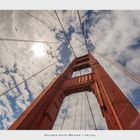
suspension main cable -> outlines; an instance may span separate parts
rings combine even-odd
[[[33,18],[41,23],[44,23],[42,24],[47,25],[47,27],[51,29],[52,30],[53,30],[48,23],[45,22],[41,19],[40,19],[37,17],[23,10],[18,11],[21,12]]]
[[[12,87],[6,91],[0,94],[0,97],[2,97],[2,96],[7,94],[8,92],[21,85],[25,82],[29,80],[37,75],[50,67],[57,63],[57,61],[55,61],[55,62],[47,66],[41,70],[36,73],[32,75],[26,79],[19,83],[15,86]]]
[[[43,41],[33,40],[29,40],[19,39],[5,38],[0,38],[0,41],[6,41],[19,42],[24,42],[29,43],[27,42],[35,43],[33,42],[37,43],[41,43],[52,44],[60,44],[57,42],[51,42]]]
[[[106,58],[98,52],[96,51],[95,53],[99,56],[101,57],[115,67],[122,72],[122,73],[126,75],[139,84],[140,84],[140,76],[139,76],[133,72],[126,68],[121,65],[117,64],[117,63],[112,61],[107,58]]]
[[[47,29],[48,27],[52,32],[53,30],[54,29],[50,27],[50,25],[41,19],[40,19],[37,17],[23,10],[22,10],[18,12],[21,12],[27,15],[40,22],[40,23],[44,23],[42,24],[47,25]],[[52,47],[50,45],[48,44],[51,44],[46,42],[48,46]]]
[[[75,57],[76,59],[77,57],[75,53],[72,45],[66,33],[61,21],[56,10],[54,10],[54,12],[61,27],[66,38],[72,50]]]
[[[77,14],[79,19],[80,25],[82,32],[85,42],[88,53],[89,53],[89,50],[87,41],[84,31],[84,27],[82,25],[80,14],[78,10],[77,9]]]

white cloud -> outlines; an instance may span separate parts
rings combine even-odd
[[[96,99],[93,93],[91,92],[86,92],[88,93],[82,92],[79,93],[77,93],[67,96],[64,100],[61,106],[61,108],[58,114],[57,118],[53,127],[54,128],[52,129],[74,130],[86,130],[95,129],[95,125],[96,125],[96,129],[107,129],[107,126],[103,117]],[[92,113],[94,118],[91,117],[91,113]],[[95,119],[95,123],[94,125],[94,121]],[[88,102],[89,99],[89,104]],[[90,109],[91,106],[91,111]],[[87,97],[86,95],[87,93]]]
[[[140,64],[140,49],[133,50],[128,47],[136,43],[136,38],[140,38],[140,20],[139,11],[112,11],[107,14],[104,14],[101,18],[95,25],[90,27],[91,34],[90,39],[93,43],[96,48],[95,50],[105,55],[109,58],[113,60],[125,60],[127,68],[139,74]],[[58,42],[55,36],[58,31],[62,30],[53,11],[25,11],[41,19],[47,23],[46,25],[42,23],[30,16],[20,11],[0,11],[0,38],[14,38],[21,39],[34,40],[51,41]],[[11,73],[11,75],[15,77],[16,82],[18,83],[23,80],[23,75],[25,79],[37,72],[48,65],[56,61],[52,56],[51,52],[56,55],[61,55],[59,49],[59,44],[50,44],[44,57],[35,57],[31,49],[33,44],[33,43],[14,42],[0,41],[0,65],[4,66],[0,70],[0,79],[5,79],[5,85],[0,85],[0,91],[3,92],[8,89],[8,81],[13,85],[13,81],[9,75],[2,74],[7,66],[11,70],[16,62],[18,71],[16,73]],[[76,11],[70,11],[66,12],[58,11],[58,13],[61,19],[65,29],[67,33],[70,26],[71,25],[77,33],[73,32],[71,39],[71,43],[77,56],[84,55],[87,51],[84,45],[84,40],[82,35],[79,35],[80,30],[81,31],[79,22]],[[95,55],[96,57],[104,67],[109,74],[117,84],[124,92],[126,96],[130,97],[133,93],[131,92],[135,89],[139,87],[139,85],[123,75],[117,70]],[[54,65],[40,74],[28,81],[29,88],[33,94],[33,99],[43,90],[42,85],[47,86],[56,75],[55,73],[57,68],[56,65]],[[29,92],[25,88],[24,84],[19,87],[22,93],[24,99],[20,96],[16,102],[18,107],[20,107],[23,111],[30,103],[28,100],[29,96]],[[1,105],[1,114],[5,113],[10,119],[10,121],[4,119],[5,130],[14,119],[9,117],[14,114],[8,100],[2,98],[5,106]],[[85,11],[81,11],[82,22],[86,18],[84,15]],[[65,65],[59,62],[58,61],[57,65],[62,67]],[[74,57],[73,53],[69,58],[71,62]],[[22,104],[23,99],[27,104]],[[96,20],[101,16],[97,15]],[[20,94],[14,89],[15,93]],[[44,46],[48,48],[47,44]],[[10,95],[14,96],[13,93]]]
[[[110,11],[112,12],[105,15],[105,16],[101,18],[99,22],[93,27],[91,27],[91,34],[90,38],[96,48],[95,49],[95,53],[96,51],[104,55],[105,58],[109,58],[112,61],[116,61],[118,60],[122,62],[124,61],[126,66],[125,67],[138,74],[140,74],[139,72],[140,67],[139,62],[140,64],[140,49],[132,49],[129,47],[136,43],[136,38],[140,38],[140,27],[139,29],[140,24],[140,20],[139,11]],[[135,82],[131,79],[124,75],[118,70],[106,62],[100,57],[94,54],[101,64],[121,89],[124,93],[129,99],[134,94],[133,90],[139,88],[140,86]],[[136,107],[139,111],[140,111],[140,107]]]

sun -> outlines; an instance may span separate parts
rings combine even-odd
[[[39,57],[43,57],[45,54],[45,49],[44,44],[40,43],[34,43],[32,46],[32,50],[35,56]]]

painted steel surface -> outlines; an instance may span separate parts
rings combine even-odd
[[[113,81],[94,57],[90,53],[86,55],[75,59],[62,74],[51,83],[32,103],[22,114],[13,124],[9,129],[12,130],[48,130],[52,129],[53,126],[61,105],[64,98],[69,95],[77,92],[88,91],[93,91],[96,96],[102,112],[106,120],[109,129],[116,130],[121,130],[125,129],[127,130],[136,129],[140,129],[140,115]],[[90,67],[92,71],[92,73],[72,78],[72,73],[79,70],[84,69]]]

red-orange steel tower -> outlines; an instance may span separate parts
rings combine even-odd
[[[23,129],[21,130],[39,129],[37,130],[44,129],[52,129],[53,126],[63,100],[66,96],[77,92],[88,91],[92,91],[96,96],[101,109],[102,113],[106,120],[109,129],[115,130],[132,129],[140,129],[140,115],[124,95],[118,87],[104,70],[97,60],[90,54],[75,59],[62,74],[47,87],[32,103],[22,114],[13,124],[9,129],[12,130],[18,130]],[[92,73],[72,78],[72,73],[79,70],[84,69],[90,67],[92,71]]]

